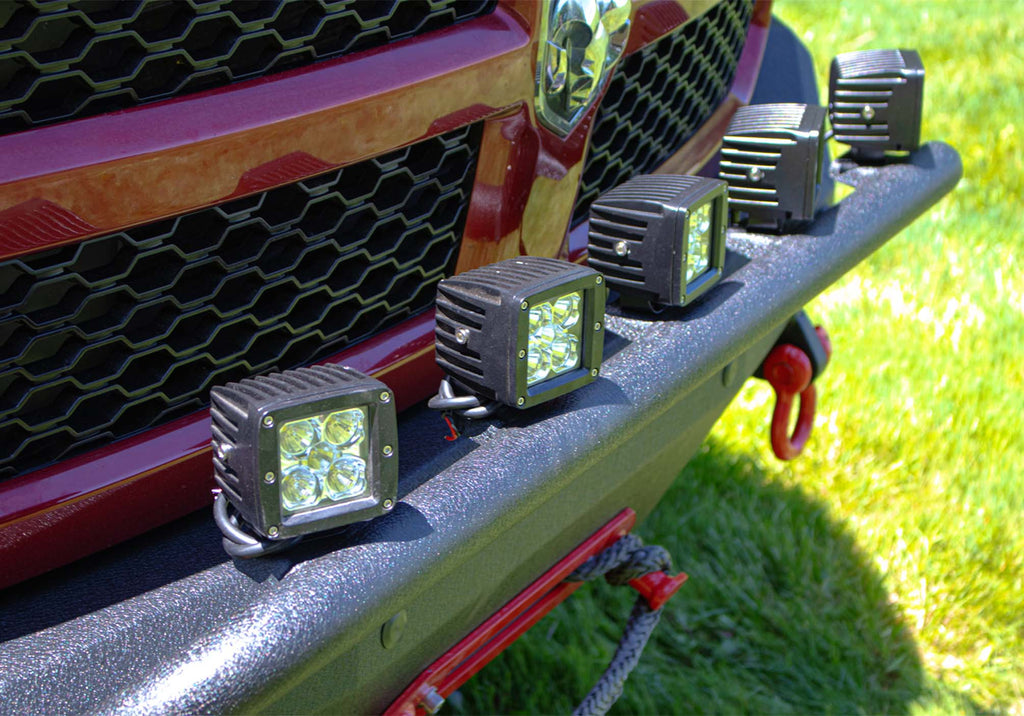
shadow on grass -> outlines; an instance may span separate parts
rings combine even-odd
[[[880,574],[843,526],[834,522],[826,507],[800,491],[770,482],[749,456],[729,453],[711,441],[688,465],[638,533],[649,543],[664,545],[691,579],[670,604],[613,712],[622,713],[905,713],[926,689],[924,673],[916,647],[898,611],[890,604]],[[449,712],[567,713],[582,699],[610,660],[634,595],[628,589],[592,584],[579,591],[449,700]]]

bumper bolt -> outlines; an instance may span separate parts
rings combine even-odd
[[[430,714],[436,714],[444,704],[445,700],[434,687],[430,687],[423,695],[419,704]]]

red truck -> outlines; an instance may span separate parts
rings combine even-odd
[[[271,710],[288,712],[430,710],[453,682],[431,681],[429,667],[448,652],[448,676],[470,655],[450,649],[595,535],[620,535],[652,509],[745,380],[755,372],[801,307],[949,191],[960,177],[959,157],[945,144],[926,144],[901,161],[848,171],[859,191],[831,206],[828,175],[817,220],[796,236],[732,232],[722,282],[684,312],[652,317],[610,312],[600,379],[583,389],[526,412],[510,411],[449,443],[444,422],[424,405],[442,378],[434,359],[434,299],[440,279],[507,258],[529,254],[585,263],[590,203],[637,174],[717,174],[720,142],[737,108],[753,101],[819,102],[807,53],[762,0],[675,0],[571,2],[417,0],[361,3],[296,0],[14,2],[0,4],[0,588],[0,704],[12,712]],[[233,563],[222,551],[212,517],[209,393],[217,385],[315,363],[343,364],[380,378],[393,391],[399,410],[399,502],[391,513],[271,558]],[[603,57],[588,53],[604,32]]]

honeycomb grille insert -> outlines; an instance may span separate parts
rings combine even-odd
[[[635,176],[655,169],[681,148],[700,126],[706,122],[725,98],[733,79],[752,14],[754,0],[724,0],[708,12],[669,35],[624,59],[614,73],[597,113],[573,215],[573,227],[585,220],[591,203],[602,193]]]
[[[438,280],[453,272],[472,186],[480,138],[479,123],[339,170],[182,216],[0,263],[0,478],[10,477],[204,408],[211,386],[303,365],[332,354],[433,305]]]
[[[494,8],[494,0],[375,0],[368,2],[309,0],[84,0],[69,3],[35,0],[1,0],[0,5],[0,135],[54,122],[93,115],[224,85],[376,47],[488,13]]]

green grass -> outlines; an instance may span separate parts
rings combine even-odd
[[[775,11],[810,45],[823,88],[830,58],[835,51],[888,46],[917,47],[927,66],[925,137],[950,141],[963,155],[966,176],[954,193],[810,306],[809,313],[829,327],[837,352],[820,384],[817,426],[806,454],[790,464],[774,460],[767,442],[771,390],[751,380],[639,534],[668,548],[691,579],[671,604],[615,710],[620,713],[775,713],[992,712],[1024,715],[1024,347],[1024,257],[1019,236],[1024,185],[1024,2],[779,2]],[[597,584],[582,589],[469,684],[450,703],[454,712],[567,712],[583,697],[609,660],[632,598],[628,591]]]

